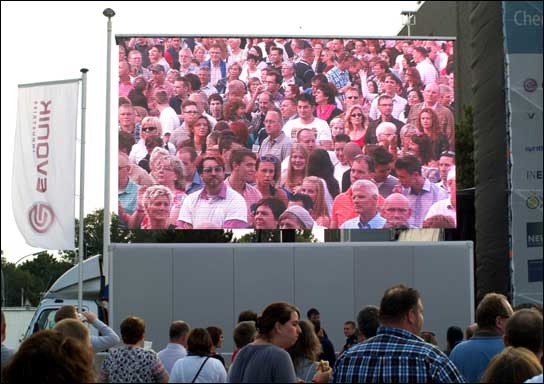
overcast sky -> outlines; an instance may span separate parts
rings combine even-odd
[[[112,19],[113,27],[112,34],[205,34],[254,35],[262,34],[293,35],[362,36],[395,36],[402,27],[401,10],[417,10],[417,1],[336,2],[329,6],[308,6],[309,3],[287,2],[117,2],[19,2],[1,1],[1,97],[2,103],[1,126],[1,247],[8,261],[14,262],[26,255],[41,250],[27,245],[15,224],[11,202],[11,191],[13,144],[16,120],[17,84],[79,78],[81,68],[88,68],[85,191],[85,213],[104,207],[104,161],[107,19],[101,13],[108,6],[117,13]],[[112,106],[115,107],[117,57],[116,48],[112,40]],[[116,172],[112,169],[111,207],[116,209]],[[111,128],[116,131],[116,109],[112,108]],[[79,202],[76,198],[75,215],[79,213]],[[79,187],[79,178],[76,185],[76,194]]]

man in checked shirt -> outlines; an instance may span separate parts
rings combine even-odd
[[[387,289],[381,302],[379,313],[380,326],[375,337],[353,347],[344,353],[336,362],[330,383],[366,382],[385,383],[398,382],[407,383],[416,382],[421,383],[440,382],[459,383],[465,382],[458,370],[445,354],[435,346],[424,342],[419,336],[423,325],[423,307],[418,290],[402,285],[398,285]]]

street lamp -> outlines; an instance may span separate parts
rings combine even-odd
[[[403,16],[403,25],[407,25],[407,35],[411,37],[411,33],[410,26],[415,25],[416,25],[416,11],[410,11],[404,10],[406,11],[401,11],[401,15]]]

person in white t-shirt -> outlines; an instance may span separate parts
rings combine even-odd
[[[179,117],[173,108],[169,104],[169,99],[166,91],[162,90],[158,90],[154,96],[157,104],[157,108],[160,113],[159,120],[160,120],[163,133],[168,133],[172,134],[174,130],[178,129],[181,126]]]
[[[323,148],[328,150],[332,148],[332,139],[331,130],[326,121],[319,119],[314,116],[315,102],[312,96],[307,94],[302,94],[297,97],[297,110],[299,118],[288,121],[284,126],[283,130],[286,135],[294,140],[297,136],[298,130],[306,128],[313,130],[316,134],[316,143]]]

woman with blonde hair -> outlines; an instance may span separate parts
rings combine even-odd
[[[157,183],[165,186],[169,189],[173,196],[170,218],[170,224],[175,224],[182,204],[186,196],[185,189],[185,177],[186,173],[182,162],[174,156],[168,154],[158,158],[153,170],[152,167],[152,175]]]
[[[322,179],[315,176],[309,176],[304,178],[298,193],[307,194],[312,200],[313,204],[313,208],[311,213],[312,217],[318,225],[328,228],[330,225],[330,217],[325,198],[325,191]]]
[[[159,184],[147,188],[143,196],[143,204],[146,216],[142,223],[141,228],[144,229],[163,229],[176,228],[170,222],[170,213],[172,208],[173,198],[172,193],[168,187]]]
[[[303,180],[307,175],[309,160],[309,154],[307,149],[301,144],[295,144],[292,148],[289,158],[287,171],[282,175],[281,186],[286,188],[291,193],[296,193],[302,184]]]
[[[364,145],[369,143],[367,137],[367,128],[365,118],[362,107],[359,105],[354,105],[349,108],[345,116],[345,125],[344,130],[346,134],[350,136],[351,141],[357,143],[361,149]]]

